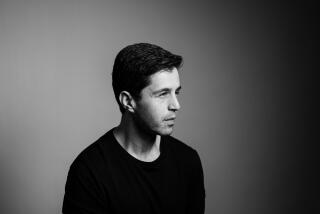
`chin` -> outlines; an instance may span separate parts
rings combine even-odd
[[[166,127],[168,128],[164,128],[162,129],[157,131],[157,134],[161,136],[167,136],[172,134],[173,132],[173,127]]]

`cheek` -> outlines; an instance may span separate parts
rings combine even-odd
[[[148,123],[157,123],[161,122],[163,118],[164,118],[166,114],[165,110],[165,106],[164,103],[158,102],[159,103],[154,103],[151,105],[145,105],[143,109],[142,107],[140,114],[144,119]]]
[[[159,108],[159,106],[149,106],[149,108],[145,110],[147,111],[145,112],[148,120],[151,122],[159,122],[161,120],[162,116],[161,112]]]

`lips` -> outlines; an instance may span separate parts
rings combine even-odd
[[[173,126],[175,123],[175,118],[176,118],[174,115],[173,117],[169,117],[165,119],[164,120],[168,126]]]
[[[165,121],[173,121],[177,118],[174,116],[172,117],[166,118]]]

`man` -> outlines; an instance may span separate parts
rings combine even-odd
[[[180,105],[177,98],[181,88],[178,70],[182,62],[182,57],[171,53],[155,45],[144,43],[129,45],[119,52],[115,60],[112,75],[112,80],[115,97],[119,105],[122,116],[120,125],[112,129],[94,143],[81,152],[71,166],[69,172],[65,189],[65,195],[63,203],[63,213],[92,214],[120,214],[128,213],[133,214],[188,213],[199,214],[204,213],[205,199],[205,192],[203,178],[203,172],[199,156],[196,151],[178,140],[170,136],[173,131],[176,115]]]

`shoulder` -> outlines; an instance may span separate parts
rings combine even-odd
[[[195,151],[193,148],[180,140],[172,136],[163,136],[163,141],[172,149],[174,149],[180,152],[184,152],[191,153]]]
[[[164,142],[166,145],[166,146],[171,153],[174,153],[172,154],[185,162],[194,163],[196,163],[200,161],[200,159],[198,153],[195,149],[183,142],[171,136],[165,136],[164,138]]]
[[[110,130],[94,142],[92,143],[79,153],[73,162],[70,167],[70,170],[81,171],[85,170],[86,171],[90,170],[91,171],[97,171],[101,170],[105,167],[106,163],[106,157],[105,159],[106,153],[106,151],[108,151],[109,143],[112,139],[111,133],[112,134],[111,130]]]

